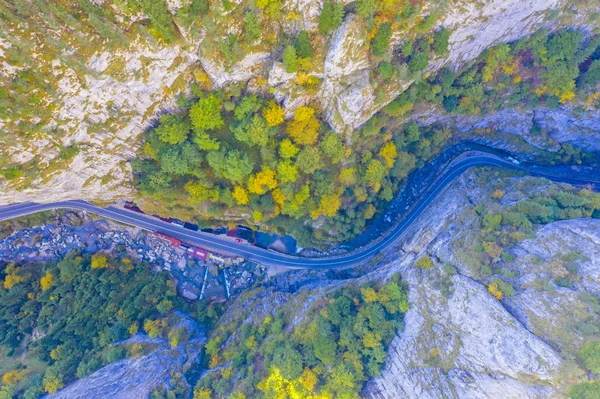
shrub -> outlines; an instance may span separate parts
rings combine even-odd
[[[600,342],[590,342],[581,348],[579,353],[579,357],[583,363],[586,368],[595,374],[600,374]]]
[[[433,51],[438,55],[442,55],[446,53],[448,49],[450,32],[446,28],[442,28],[442,29],[436,32],[433,37],[434,41],[433,47]]]
[[[393,76],[395,71],[394,68],[390,62],[384,61],[379,64],[378,69],[379,74],[382,79],[387,80],[391,79]]]
[[[599,379],[594,381],[589,381],[574,385],[569,389],[568,394],[570,398],[575,399],[596,399],[600,397],[600,383]]]
[[[415,266],[422,269],[430,269],[433,265],[433,263],[430,257],[428,256],[423,256],[415,262]]]
[[[374,55],[379,56],[383,56],[386,52],[388,50],[390,38],[392,33],[391,28],[391,24],[386,22],[381,24],[378,28],[376,33],[371,42],[371,48]]]
[[[429,57],[426,53],[420,52],[415,54],[414,54],[409,61],[408,64],[409,72],[414,73],[424,70],[427,66],[429,62]]]

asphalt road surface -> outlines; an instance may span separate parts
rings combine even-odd
[[[0,207],[0,220],[5,220],[38,212],[54,209],[81,209],[123,223],[136,226],[151,231],[159,232],[219,253],[240,256],[264,265],[271,265],[299,269],[329,269],[350,267],[363,263],[373,258],[383,250],[392,245],[409,232],[409,228],[428,206],[452,181],[471,167],[484,166],[497,166],[520,170],[533,175],[547,178],[551,180],[576,184],[596,184],[600,182],[554,175],[520,166],[512,161],[489,154],[475,154],[457,161],[444,171],[439,179],[428,188],[418,199],[398,223],[382,237],[359,249],[336,256],[318,257],[310,258],[284,254],[245,244],[240,244],[208,233],[196,232],[171,224],[150,216],[114,207],[101,208],[80,200],[67,201],[43,204],[33,203],[22,203]]]

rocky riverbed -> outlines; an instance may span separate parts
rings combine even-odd
[[[91,253],[104,252],[114,255],[125,255],[139,261],[146,261],[154,270],[167,269],[176,281],[179,293],[188,300],[208,299],[213,300],[225,299],[248,288],[258,281],[264,280],[266,276],[266,269],[255,264],[245,261],[225,267],[212,260],[203,261],[194,257],[183,247],[174,247],[171,243],[144,230],[116,223],[103,219],[94,218],[83,212],[69,212],[57,212],[40,225],[17,230],[0,240],[0,259],[6,262],[22,263],[43,261],[62,258],[71,251],[78,250]]]

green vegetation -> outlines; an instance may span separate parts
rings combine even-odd
[[[595,399],[600,397],[600,380],[594,380],[577,384],[570,388],[568,392],[569,397],[573,399]]]
[[[405,288],[400,284],[399,275],[395,275],[392,281],[385,284],[370,283],[359,287],[345,287],[320,298],[306,311],[300,324],[290,325],[292,319],[280,312],[274,317],[269,316],[257,323],[222,325],[214,332],[206,346],[207,362],[209,367],[217,369],[200,380],[196,386],[195,393],[198,397],[246,397],[287,398],[291,397],[314,398],[321,397],[352,398],[357,396],[366,380],[378,375],[386,357],[386,350],[397,330],[402,328],[403,315],[409,309]]]
[[[294,45],[298,57],[303,58],[309,58],[314,55],[308,32],[304,30],[299,32]]]
[[[201,321],[211,323],[219,316],[219,310],[204,304],[190,305],[177,297],[172,281],[166,272],[152,273],[146,263],[137,264],[127,258],[123,248],[123,254],[116,259],[99,253],[92,255],[73,252],[59,262],[48,262],[41,264],[3,264],[0,274],[0,370],[3,374],[0,391],[12,393],[8,397],[32,399],[47,393],[52,393],[77,378],[82,378],[103,366],[127,356],[139,356],[141,349],[117,344],[143,328],[150,336],[168,336],[172,343],[176,332],[171,321],[172,310],[177,309],[196,314]],[[35,340],[30,339],[34,333],[42,334]]]
[[[284,51],[282,60],[286,70],[286,72],[291,73],[297,72],[299,67],[299,62],[296,48],[292,46],[287,46]]]
[[[151,212],[165,212],[171,207],[178,207],[179,214],[187,217],[218,218],[234,209],[255,216],[254,222],[268,225],[281,232],[290,233],[306,245],[344,241],[361,231],[380,203],[392,200],[395,189],[415,166],[432,157],[450,137],[450,130],[433,128],[425,130],[414,123],[409,124],[395,138],[384,131],[382,124],[375,119],[356,132],[351,146],[346,145],[338,135],[328,129],[313,108],[304,106],[297,109],[292,119],[284,123],[282,109],[271,99],[251,94],[238,94],[224,90],[205,92],[195,89],[196,97],[185,102],[190,110],[179,115],[164,116],[157,127],[149,132],[144,147],[145,158],[132,163],[139,175],[139,186],[143,194],[158,201],[157,209],[146,209]],[[329,234],[316,233],[305,221],[318,218],[323,220],[322,231]],[[295,48],[289,45],[287,49],[295,53]]]
[[[318,22],[319,31],[324,34],[327,34],[341,26],[343,20],[344,12],[343,5],[344,4],[332,1],[328,1],[323,4],[323,8],[319,17],[319,24]]]
[[[600,342],[590,342],[581,348],[579,353],[579,357],[582,362],[586,368],[590,371],[595,374],[600,374]]]
[[[149,18],[153,26],[161,37],[168,42],[173,42],[176,38],[176,28],[173,22],[171,14],[169,13],[167,5],[164,0],[140,0],[141,7],[144,12]]]
[[[470,250],[468,259],[462,260],[469,265],[474,276],[487,286],[489,292],[500,301],[515,294],[514,284],[520,270],[511,267],[515,258],[508,252],[517,243],[530,236],[534,231],[534,225],[550,223],[557,220],[580,218],[600,217],[600,194],[584,189],[579,190],[569,186],[552,184],[539,191],[530,188],[539,187],[540,181],[524,182],[518,193],[519,201],[504,206],[502,199],[506,193],[502,184],[502,179],[496,179],[491,171],[483,171],[483,176],[494,182],[490,188],[491,198],[485,205],[477,205],[474,210],[480,224],[480,231],[468,238]],[[572,288],[579,279],[578,274],[579,262],[583,257],[576,253],[566,253],[552,260],[552,282],[558,286]],[[588,330],[595,327],[582,325],[577,329]],[[587,352],[582,352],[582,360]],[[457,247],[457,253],[463,251]],[[596,346],[590,346],[590,352]]]
[[[500,108],[520,104],[532,107],[542,104],[552,108],[572,101],[578,97],[588,107],[598,106],[598,95],[589,89],[594,87],[600,76],[598,37],[585,40],[582,32],[575,30],[565,30],[550,34],[544,29],[533,35],[509,44],[503,44],[485,51],[476,61],[456,74],[448,69],[443,69],[436,75],[416,83],[396,100],[411,105],[424,102],[440,105],[449,113],[481,114],[490,112]],[[408,64],[409,72],[414,73],[422,70],[427,66],[430,49],[436,54],[446,54],[449,35],[448,30],[442,29],[433,35],[433,46],[420,38],[414,43],[407,42],[402,49],[402,56]]]
[[[376,33],[371,43],[371,48],[374,55],[379,56],[383,56],[386,52],[389,46],[390,37],[392,32],[390,23],[382,23],[378,28]]]

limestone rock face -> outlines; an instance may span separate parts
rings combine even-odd
[[[100,398],[136,399],[149,397],[153,390],[162,387],[168,387],[174,373],[182,376],[192,363],[198,362],[202,348],[206,340],[205,335],[191,319],[182,319],[180,326],[188,329],[193,335],[187,342],[171,348],[167,341],[160,338],[154,340],[140,334],[129,339],[127,343],[138,343],[155,347],[153,351],[147,355],[135,358],[124,359],[110,364],[98,370],[92,374],[69,385],[53,395],[46,395],[44,399],[77,399]]]
[[[458,7],[450,7],[449,11],[442,24],[452,31],[449,48],[450,54],[445,64],[455,67],[462,63],[469,61],[477,57],[482,51],[491,46],[516,39],[534,31],[544,23],[545,12],[558,8],[565,0],[487,0],[477,3],[462,4]]]
[[[598,140],[600,129],[600,112],[596,110],[589,110],[583,113],[578,112],[571,107],[561,106],[552,110],[546,108],[530,109],[506,109],[485,115],[469,116],[462,115],[456,116],[449,116],[435,110],[428,110],[415,116],[415,118],[420,124],[427,125],[433,124],[438,122],[447,123],[451,121],[460,131],[467,132],[473,129],[488,129],[521,137],[532,146],[549,151],[559,151],[561,143],[569,143],[590,152],[600,152],[600,140]],[[537,133],[533,131],[534,124],[541,130]]]
[[[594,331],[600,320],[588,298],[598,294],[600,287],[600,266],[598,262],[600,251],[600,219],[582,219],[554,222],[537,229],[533,238],[525,239],[509,251],[515,260],[504,266],[507,272],[517,277],[511,282],[517,293],[499,301],[489,294],[485,285],[475,279],[471,263],[474,256],[471,241],[474,233],[480,227],[473,216],[473,207],[489,200],[491,193],[469,171],[435,201],[401,242],[398,256],[393,256],[390,264],[374,272],[368,279],[384,280],[399,270],[408,285],[411,308],[405,317],[405,330],[397,335],[391,344],[385,366],[380,376],[368,382],[362,394],[370,398],[413,397],[424,398],[560,398],[565,389],[563,383],[579,369],[573,359],[579,348],[590,339],[589,331]],[[439,270],[422,271],[411,266],[415,260],[427,253],[437,260],[437,269],[445,264],[454,266],[456,274],[450,277]],[[524,195],[519,190],[532,190],[530,183],[523,186],[523,178],[502,180],[508,194],[502,200],[509,204]],[[556,278],[566,274],[566,268],[577,273],[572,288],[556,286]]]
[[[431,62],[428,71],[432,73],[445,66],[456,68],[463,64],[476,58],[482,51],[491,46],[515,40],[535,31],[545,24],[545,12],[554,9],[563,4],[565,0],[487,0],[482,2],[450,7],[449,11],[440,24],[451,30],[449,45],[449,57]],[[376,87],[362,81],[355,84],[359,87],[354,92],[365,92],[368,99],[363,101],[362,108],[347,106],[344,101],[340,101],[332,107],[330,103],[324,107],[329,117],[328,121],[336,131],[341,131],[348,127],[357,128],[406,89],[413,81],[408,81],[386,88],[378,102],[371,98]],[[347,66],[344,74],[349,75],[363,66],[345,54],[345,46],[336,46],[336,40],[342,42],[354,36],[350,31],[347,35],[336,35],[332,42],[330,53],[337,50],[341,55],[328,54],[328,58],[334,59],[345,58]],[[329,95],[335,95],[341,89],[338,87],[328,90]],[[350,53],[355,59],[360,60],[362,55]],[[398,38],[400,42],[406,38]],[[341,110],[347,110],[344,114]]]
[[[214,86],[221,87],[227,83],[246,81],[256,75],[261,73],[270,57],[269,53],[252,53],[247,55],[240,61],[231,67],[225,70],[222,66],[217,64],[207,56],[201,56],[200,61],[205,71],[209,76]]]

